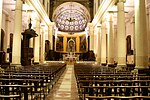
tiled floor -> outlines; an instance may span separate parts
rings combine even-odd
[[[57,83],[54,87],[53,89],[47,97],[46,100],[79,100],[78,98],[78,94],[77,90],[75,77],[74,72],[74,65],[67,65],[66,68],[66,70],[60,78]]]

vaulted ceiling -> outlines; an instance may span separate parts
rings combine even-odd
[[[94,0],[50,0],[50,13],[49,17],[50,15],[50,19],[52,22],[52,17],[55,10],[60,4],[67,2],[76,2],[81,4],[86,7],[87,10],[89,11],[91,19],[90,17],[90,21],[92,21],[94,16],[93,11]],[[12,19],[13,19],[15,9],[15,5],[16,1],[14,0],[3,0],[3,7],[5,10],[3,11],[7,11],[7,14],[10,14]],[[126,20],[127,20],[134,16],[134,1],[137,1],[135,0],[126,0],[125,7],[125,11],[127,12],[126,15]],[[150,0],[146,0],[146,6],[148,7],[150,4]],[[117,19],[117,13],[114,13],[114,20],[116,16]],[[113,8],[116,12],[117,11],[117,7],[116,6]],[[22,15],[25,16],[27,15],[25,14]],[[113,21],[116,22],[117,22],[117,20]],[[25,21],[27,20],[22,20]],[[25,13],[24,11],[23,13]],[[26,17],[22,17],[24,18]]]
[[[82,4],[85,8],[86,6],[86,8],[90,14],[91,20],[92,22],[93,16],[93,6],[94,0],[50,0],[50,16],[49,14],[51,21],[52,19],[52,17],[55,10],[60,4],[67,2],[76,2]]]
[[[59,31],[68,32],[80,32],[85,31],[86,25],[87,27],[87,23],[91,21],[89,20],[91,20],[90,15],[88,11],[84,6],[79,3],[75,2],[66,2],[58,6],[55,10],[53,14],[52,20],[55,22],[56,22],[56,27],[57,27]]]

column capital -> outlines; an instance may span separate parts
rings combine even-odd
[[[121,2],[125,3],[127,1],[125,0],[113,0],[115,1],[115,5],[117,5],[117,3]]]
[[[89,27],[93,27],[94,26],[93,23],[88,23],[88,24]]]
[[[54,26],[56,24],[54,22],[50,22],[49,26]]]
[[[101,26],[103,25],[99,24],[98,23],[97,28],[101,28]]]
[[[24,3],[25,3],[25,0],[20,0]]]

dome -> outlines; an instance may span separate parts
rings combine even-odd
[[[56,28],[57,27],[59,31],[68,32],[80,32],[84,31],[87,25],[87,24],[90,20],[90,15],[87,9],[82,5],[78,3],[74,2],[68,2],[64,3],[57,7],[55,11],[54,10],[53,19],[56,24]]]

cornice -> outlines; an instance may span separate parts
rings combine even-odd
[[[125,0],[114,0],[115,2],[115,4],[116,6],[118,2],[122,2],[125,3],[127,1]]]
[[[115,6],[116,1],[115,3],[116,0],[103,0],[103,1],[99,7],[96,14],[95,14],[94,18],[92,22],[94,26],[94,27],[98,25],[99,21],[100,23],[102,19],[103,21],[103,17],[110,7],[111,8],[114,4]]]
[[[29,5],[33,7],[33,8],[38,14],[42,21],[44,21],[47,25],[48,26],[49,26],[51,22],[48,15],[41,4],[39,0],[25,0],[25,2]]]

